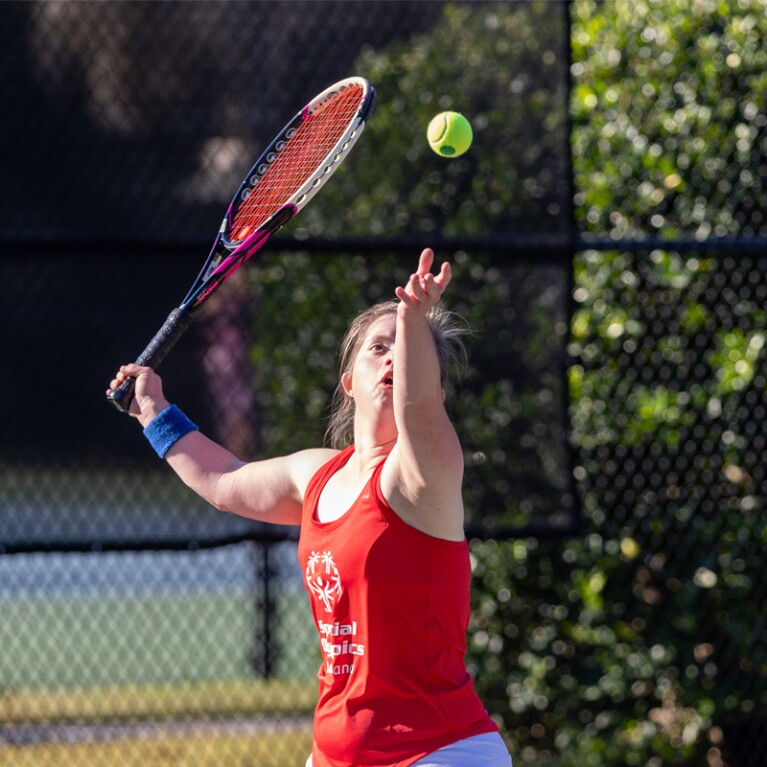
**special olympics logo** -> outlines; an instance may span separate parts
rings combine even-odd
[[[308,588],[323,604],[326,612],[332,612],[332,607],[336,599],[340,597],[342,591],[340,575],[330,551],[320,552],[313,551],[308,559],[305,574]]]

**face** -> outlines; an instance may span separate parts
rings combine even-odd
[[[393,357],[396,328],[396,315],[390,314],[375,320],[368,328],[356,353],[351,371],[344,373],[341,380],[347,394],[354,397],[357,412],[364,415],[370,411],[377,412],[391,404],[393,387]]]

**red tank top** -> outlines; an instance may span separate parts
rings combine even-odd
[[[328,479],[352,456],[353,446],[337,454],[317,472],[308,485],[304,501],[298,555],[320,639],[322,663],[319,673],[319,697],[314,718],[313,767],[406,767],[426,755],[457,740],[498,730],[475,693],[464,662],[469,614],[470,564],[467,542],[450,542],[424,534],[406,523],[385,503],[380,490],[381,462],[351,508],[340,518],[324,524],[315,519],[319,496]]]

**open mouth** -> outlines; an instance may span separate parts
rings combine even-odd
[[[393,377],[390,373],[384,377],[383,382],[384,385],[391,386],[393,385]]]

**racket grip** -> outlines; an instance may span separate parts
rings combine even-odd
[[[171,312],[163,325],[136,360],[136,364],[156,369],[164,359],[192,322],[192,315],[187,309],[177,308]],[[135,377],[128,377],[116,388],[107,393],[107,398],[119,411],[128,413],[134,397]]]

